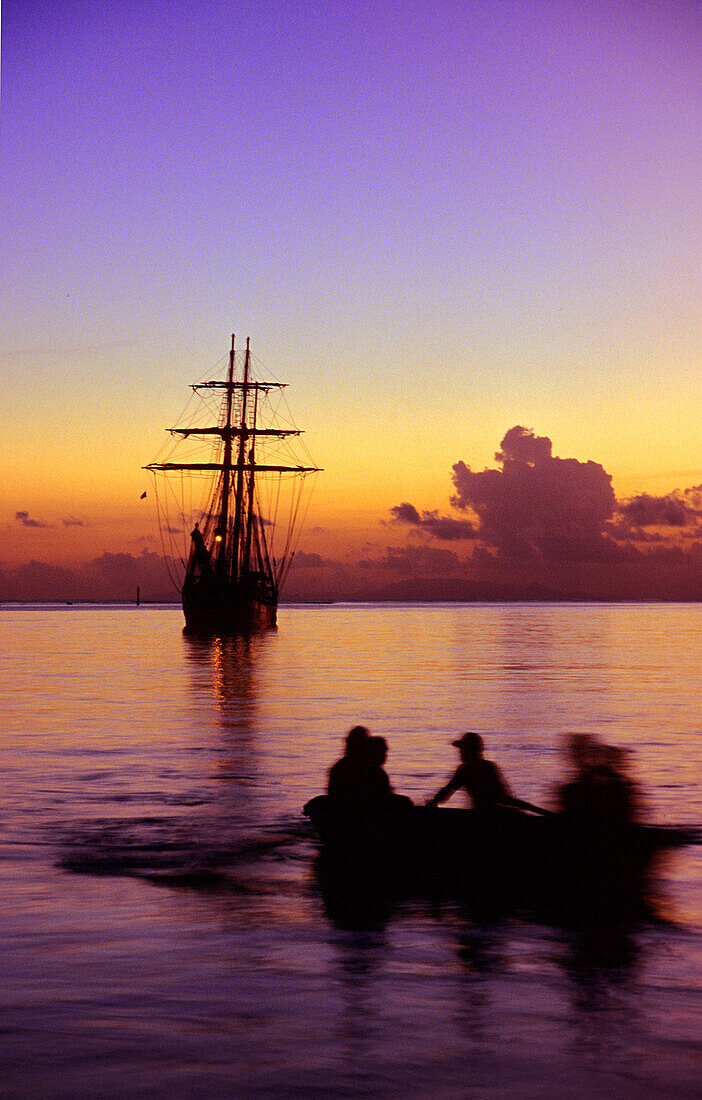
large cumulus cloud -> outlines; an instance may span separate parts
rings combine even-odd
[[[484,576],[522,583],[532,577],[565,593],[610,598],[697,598],[702,584],[698,569],[702,556],[702,485],[657,496],[645,492],[626,500],[616,500],[609,473],[598,463],[554,456],[552,440],[518,424],[507,431],[495,456],[496,467],[475,472],[463,460],[454,464],[451,504],[463,517],[440,515],[438,511],[420,511],[407,500],[391,509],[392,523],[403,525],[427,540],[448,541],[470,540],[471,556],[461,561],[467,577],[476,583]],[[399,557],[387,556],[386,567],[396,566]]]
[[[605,531],[605,526],[615,513],[616,502],[610,476],[599,463],[553,457],[551,440],[517,424],[506,433],[495,456],[499,468],[475,472],[461,460],[453,466],[454,493],[450,502],[459,510],[473,514],[478,518],[480,539],[500,556],[513,560],[580,561],[612,560],[620,556],[619,546]]]

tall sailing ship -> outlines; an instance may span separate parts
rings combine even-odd
[[[185,426],[168,429],[177,440],[208,446],[208,453],[194,461],[173,460],[153,463],[144,468],[172,483],[167,491],[157,494],[162,532],[189,531],[189,543],[180,559],[184,570],[181,588],[186,634],[236,634],[275,627],[280,589],[294,557],[296,536],[301,525],[304,485],[319,468],[299,461],[287,443],[302,434],[295,426],[282,424],[273,414],[285,384],[275,381],[260,381],[254,377],[249,339],[243,356],[235,351],[235,339],[233,335],[226,379],[205,381],[191,387],[218,421],[204,426]],[[201,511],[189,506],[185,487],[194,479],[205,483]],[[172,518],[173,482],[180,485],[179,522],[175,527]]]

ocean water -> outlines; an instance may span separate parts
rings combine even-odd
[[[702,983],[702,848],[695,844],[674,852],[657,873],[653,916],[594,946],[574,932],[520,916],[479,923],[457,904],[404,899],[372,922],[349,926],[331,917],[315,873],[317,845],[301,806],[321,790],[349,726],[361,722],[389,740],[388,770],[396,790],[421,803],[445,781],[456,762],[451,740],[467,728],[478,730],[518,796],[548,806],[564,773],[563,735],[580,730],[626,748],[651,821],[702,825],[702,606],[563,604],[282,607],[277,631],[251,640],[200,642],[184,637],[178,607],[0,607],[0,1096],[5,1097],[493,1097],[700,1097]]]

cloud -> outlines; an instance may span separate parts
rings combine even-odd
[[[16,511],[15,518],[21,525],[29,528],[46,529],[50,528],[51,525],[32,518],[30,517],[28,512],[24,511]]]
[[[456,554],[449,550],[425,546],[411,546],[407,547],[388,547],[384,558],[361,561],[357,564],[364,569],[381,568],[407,574],[421,573],[427,575],[439,575],[461,569],[463,564]]]
[[[328,563],[317,553],[307,553],[303,551],[297,551],[294,558],[293,565],[297,568],[311,568],[324,566]]]
[[[682,492],[678,491],[662,496],[653,496],[649,494],[640,494],[619,504],[618,511],[620,522],[623,528],[632,527],[644,528],[649,527],[667,527],[680,528],[693,526],[697,527],[702,519],[702,486],[697,486]]]
[[[84,521],[70,517],[67,517],[61,520],[64,527],[72,527],[76,526],[81,527],[85,527],[86,525]]]
[[[174,570],[173,563],[145,549],[138,557],[124,553],[113,554],[106,553],[90,562],[76,565],[71,569],[36,560],[32,560],[13,570],[7,570],[0,577],[0,600],[133,600],[139,585],[143,600],[166,601],[178,600],[178,593],[170,578]]]
[[[376,598],[420,598],[493,599],[623,599],[702,600],[702,484],[656,497],[646,493],[617,502],[608,472],[597,462],[555,456],[551,439],[517,424],[506,432],[495,455],[495,467],[475,472],[462,460],[453,465],[453,493],[449,502],[464,518],[445,516],[434,510],[420,511],[407,500],[390,509],[391,522],[431,540],[470,539],[470,553],[464,559],[434,546],[412,544],[358,564],[369,578],[372,570],[391,578],[376,587]]]
[[[394,520],[399,523],[404,523],[412,525],[417,525],[421,524],[421,517],[415,506],[408,502],[404,502],[399,505],[392,507],[390,510]]]
[[[474,525],[468,520],[440,516],[438,511],[423,511],[421,515],[412,503],[405,502],[391,508],[392,522],[408,525],[432,537],[442,541],[453,541],[471,539],[475,538],[476,532]]]
[[[495,459],[502,464],[512,461],[522,462],[532,466],[546,462],[552,458],[552,443],[548,437],[536,437],[532,431],[519,426],[515,426],[507,431],[501,443],[501,450],[495,453]]]
[[[500,468],[474,472],[461,460],[453,466],[454,494],[451,499],[452,506],[478,517],[480,539],[500,557],[513,561],[601,561],[621,558],[621,552],[616,542],[605,533],[605,525],[615,511],[615,498],[610,476],[599,463],[553,457],[551,439],[537,436],[530,430],[518,425],[507,431],[495,456]]]
[[[9,570],[3,575],[0,590],[0,598],[8,600],[69,600],[81,597],[81,587],[80,580],[72,570],[35,560],[31,560],[14,570]]]

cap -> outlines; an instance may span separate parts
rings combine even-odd
[[[462,737],[452,742],[455,747],[469,747],[474,750],[482,750],[484,746],[483,739],[480,734],[472,731],[468,731],[462,735]]]

